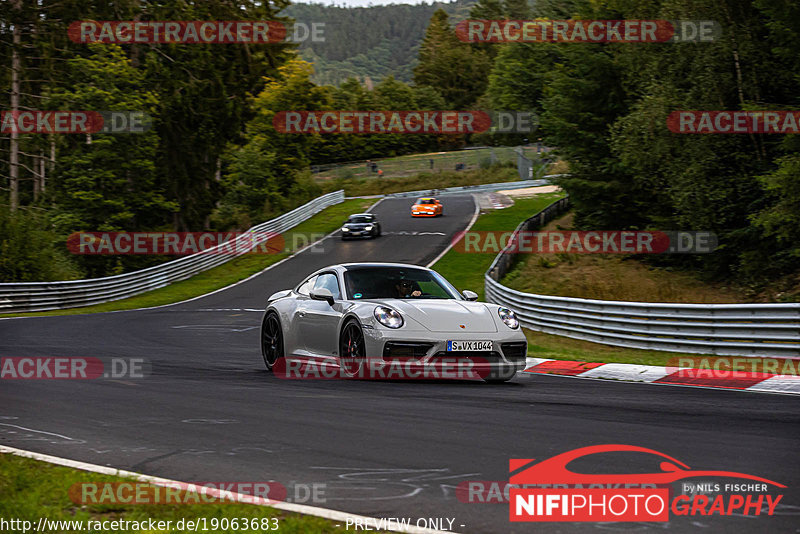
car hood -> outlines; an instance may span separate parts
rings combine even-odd
[[[393,307],[397,310],[406,318],[413,320],[432,332],[490,333],[497,332],[497,328],[489,308],[483,303],[466,301],[427,299],[391,299],[385,301],[386,305]]]
[[[373,223],[346,223],[342,226],[352,229],[363,229],[368,226],[372,226],[375,224]]]

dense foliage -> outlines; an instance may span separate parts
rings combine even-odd
[[[299,46],[301,57],[315,65],[315,72],[311,79],[317,84],[338,85],[350,78],[376,82],[390,74],[402,82],[411,82],[420,44],[424,36],[429,19],[438,9],[442,9],[456,21],[466,18],[468,11],[474,0],[457,0],[453,2],[435,2],[410,5],[401,3],[363,8],[349,8],[318,4],[299,3],[289,6],[282,13],[304,24],[318,23],[324,25],[325,42],[302,41]]]
[[[50,110],[145,111],[156,120],[153,129],[145,134],[23,135],[19,136],[19,208],[23,211],[46,206],[48,215],[40,222],[61,238],[74,231],[175,229],[200,230],[207,226],[221,189],[219,182],[221,161],[227,142],[239,142],[244,125],[252,114],[246,97],[263,87],[263,76],[275,73],[290,52],[287,45],[154,44],[96,45],[71,42],[66,29],[73,20],[253,20],[274,19],[286,0],[258,4],[245,0],[210,0],[195,3],[179,2],[144,3],[133,0],[114,2],[73,0],[32,2],[14,1],[0,3],[0,82],[4,96],[3,109],[11,109],[12,75],[18,76],[19,110]],[[72,260],[85,275],[106,274],[157,260],[92,258],[80,257]],[[11,140],[7,133],[0,141],[0,175],[11,176]],[[9,191],[12,180],[4,181],[2,202],[6,211],[16,200]],[[41,277],[50,277],[43,267]]]
[[[71,258],[44,267],[39,255],[20,256],[26,231],[42,248],[80,230],[187,230],[243,228],[306,201],[321,191],[307,169],[314,165],[448,149],[475,142],[519,141],[485,136],[277,134],[271,123],[276,113],[287,110],[498,109],[536,111],[541,117],[540,136],[570,163],[570,175],[560,180],[575,205],[577,223],[583,228],[691,229],[716,231],[721,247],[712,255],[661,256],[654,261],[757,287],[797,272],[800,259],[800,141],[796,135],[698,135],[670,133],[665,123],[673,110],[797,110],[800,103],[800,6],[788,0],[537,0],[488,0],[348,9],[307,4],[288,6],[288,0],[266,3],[237,0],[138,2],[14,0],[0,4],[0,84],[8,95],[15,57],[19,64],[19,109],[146,110],[155,120],[154,129],[143,135],[22,135],[19,140],[19,210],[4,214],[0,237],[5,249],[0,276],[10,280],[110,274],[146,265],[155,258]],[[715,20],[723,31],[713,42],[642,44],[467,44],[455,38],[454,23],[465,18],[529,18]],[[303,22],[325,22],[325,43],[252,45],[180,44],[85,45],[69,41],[65,28],[74,20],[274,20],[281,12]],[[0,137],[0,175],[10,177],[9,136]],[[11,202],[10,179],[0,184],[4,212]]]
[[[538,5],[533,17],[615,20],[624,19],[716,20],[722,25],[722,34],[712,42],[644,44],[501,44],[490,75],[488,97],[497,106],[539,110],[542,117],[542,135],[570,164],[571,175],[561,180],[575,206],[578,224],[586,228],[637,228],[713,230],[719,235],[721,247],[713,254],[662,258],[663,263],[694,268],[710,276],[758,286],[797,271],[800,261],[800,140],[797,135],[732,134],[700,135],[670,133],[665,122],[672,110],[800,110],[800,7],[794,2],[778,0],[657,0],[646,2],[579,0]]]

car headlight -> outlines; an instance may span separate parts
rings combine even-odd
[[[349,232],[350,229],[346,227],[342,227],[341,231],[342,230],[344,232]]]
[[[517,318],[515,313],[511,310],[501,306],[498,310],[498,314],[501,319],[509,328],[516,329],[519,327],[519,322]]]
[[[369,225],[364,228],[365,231],[371,231],[373,228],[373,226],[371,225]]]
[[[395,329],[403,326],[404,322],[400,313],[393,309],[385,306],[377,306],[374,311],[374,317],[384,326]]]

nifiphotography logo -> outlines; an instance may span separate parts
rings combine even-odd
[[[579,448],[539,462],[532,459],[510,459],[509,520],[516,522],[668,522],[671,513],[677,516],[746,516],[772,515],[784,494],[774,495],[767,493],[769,487],[786,488],[780,483],[756,476],[737,472],[693,469],[675,458],[654,450],[630,445],[610,444]],[[572,471],[567,467],[570,462],[592,455],[611,452],[630,452],[651,454],[660,457],[660,472],[628,474],[583,474]],[[682,494],[672,495],[669,484],[696,477],[703,477],[703,487],[717,495],[696,493],[697,483],[683,483]],[[708,478],[739,479],[722,483],[707,482]]]

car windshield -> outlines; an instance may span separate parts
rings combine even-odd
[[[349,217],[347,222],[350,223],[367,223],[372,222],[372,218],[370,216],[362,215],[354,215]]]
[[[415,203],[418,205],[431,204],[435,203],[435,199],[429,198],[421,198]]]
[[[416,298],[431,299],[462,299],[458,291],[437,273],[421,269],[385,266],[387,267],[358,267],[348,268],[344,275],[346,290],[350,299],[376,299],[391,298],[412,299]]]

